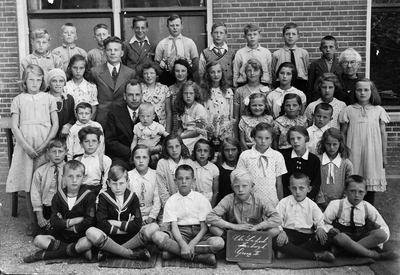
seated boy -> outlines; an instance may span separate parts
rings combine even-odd
[[[394,259],[400,256],[393,251],[383,251],[379,252],[373,249],[388,240],[390,236],[389,228],[375,207],[363,200],[367,190],[366,182],[364,178],[358,175],[350,175],[345,182],[345,195],[348,197],[344,199],[331,201],[324,212],[325,222],[333,236],[333,244],[338,246],[353,254],[364,257],[368,257],[381,260]]]
[[[211,34],[213,41],[211,45],[203,50],[200,55],[199,64],[199,76],[202,81],[206,68],[206,64],[212,61],[217,61],[222,67],[227,81],[229,86],[233,88],[233,62],[236,52],[236,50],[229,48],[225,40],[226,40],[228,32],[225,23],[221,22],[217,22],[212,25]]]
[[[110,170],[107,183],[108,187],[106,191],[100,193],[99,198],[96,215],[97,221],[96,227],[91,227],[86,231],[86,235],[93,245],[103,250],[125,258],[139,260],[150,260],[150,252],[146,249],[131,250],[137,248],[142,247],[150,242],[153,232],[160,230],[156,222],[142,227],[142,218],[140,208],[139,200],[135,193],[127,189],[129,182],[128,174],[125,168],[116,164]]]
[[[171,223],[171,231],[166,232],[158,231],[153,234],[152,240],[163,252],[162,256],[164,260],[172,259],[172,254],[178,255],[187,260],[191,261],[200,262],[212,265],[216,263],[216,259],[214,253],[216,253],[224,247],[224,240],[220,237],[213,237],[207,233],[208,229],[205,220],[207,215],[211,209],[211,204],[203,195],[191,189],[195,181],[193,168],[188,165],[184,164],[177,167],[175,174],[175,181],[178,186],[179,192],[171,196],[166,202],[163,215],[163,222],[167,223]],[[199,255],[195,249],[196,244],[209,246],[200,253]]]
[[[259,44],[259,40],[261,37],[260,28],[253,24],[247,24],[244,28],[244,37],[247,43],[245,47],[238,50],[235,55],[233,67],[233,83],[234,87],[240,87],[246,84],[248,80],[245,71],[245,66],[250,58],[255,58],[261,62],[263,75],[261,77],[261,84],[265,86],[269,86],[272,82],[271,66],[272,58],[271,52],[267,49],[263,47]]]
[[[68,150],[67,157],[68,161],[74,159],[83,155],[84,151],[83,147],[81,146],[78,134],[81,129],[87,126],[91,126],[100,129],[103,134],[102,126],[97,122],[91,120],[92,112],[92,107],[89,103],[85,102],[81,102],[75,107],[75,112],[77,119],[76,123],[70,128],[68,138],[67,136],[66,142]],[[100,138],[99,153],[104,154],[104,139],[102,134]]]
[[[339,61],[335,54],[338,47],[336,38],[329,35],[322,38],[319,48],[322,54],[321,58],[312,62],[309,69],[308,74],[308,90],[307,97],[309,100],[309,102],[317,100],[321,94],[315,89],[316,80],[320,77],[325,73],[332,73],[337,76],[341,76],[342,70]]]
[[[62,27],[60,37],[63,42],[63,45],[56,48],[52,51],[52,53],[60,57],[63,63],[63,69],[65,72],[67,68],[70,60],[73,55],[79,54],[86,58],[87,54],[85,50],[76,46],[74,42],[78,39],[76,27],[71,23],[65,23]]]
[[[53,259],[67,257],[76,257],[84,252],[86,258],[91,259],[91,250],[92,244],[85,236],[86,230],[95,223],[95,195],[81,185],[85,174],[85,166],[78,161],[72,160],[64,164],[63,171],[63,179],[66,187],[59,190],[54,196],[51,203],[52,211],[50,221],[51,227],[49,235],[40,235],[36,236],[33,243],[38,248],[43,249],[33,254],[28,256],[23,259],[24,263],[29,263],[42,260]]]
[[[226,237],[226,230],[230,229],[234,230],[261,231],[265,231],[269,232],[271,237],[274,237],[279,234],[278,226],[282,225],[282,219],[271,204],[261,196],[253,192],[254,183],[249,172],[247,170],[238,168],[232,171],[230,176],[231,184],[234,193],[228,195],[223,198],[216,207],[209,212],[206,219],[206,223],[211,225],[210,230],[212,234],[217,236]]]
[[[41,234],[47,234],[50,227],[51,203],[53,197],[57,191],[62,189],[62,170],[65,163],[64,160],[67,150],[66,145],[63,139],[54,138],[50,140],[47,147],[48,149],[49,162],[36,169],[33,176],[31,190],[31,198],[33,210],[36,214],[38,226],[34,236]]]
[[[43,70],[45,74],[44,79],[47,79],[46,74],[51,70],[55,68],[63,69],[63,63],[60,57],[52,53],[48,50],[51,44],[51,37],[47,30],[39,28],[31,32],[30,38],[32,46],[34,50],[33,53],[23,58],[21,62],[21,72],[24,72],[25,68],[30,64],[35,64],[40,66]]]
[[[91,126],[87,126],[78,131],[78,135],[80,143],[84,150],[84,155],[76,158],[85,165],[86,169],[85,178],[82,184],[92,191],[97,196],[101,190],[106,190],[107,186],[107,176],[112,162],[110,158],[97,150],[100,144],[100,138],[103,134],[101,130],[97,128]]]
[[[314,124],[307,129],[309,136],[309,140],[307,143],[307,147],[310,153],[317,155],[317,145],[325,131],[330,128],[328,124],[332,119],[333,109],[331,105],[327,103],[319,103],[315,108],[313,116]]]
[[[89,70],[93,67],[99,66],[106,63],[107,61],[107,57],[106,55],[104,46],[103,41],[110,36],[108,28],[109,27],[105,24],[99,23],[101,24],[97,24],[94,28],[94,37],[97,43],[97,47],[90,50],[87,54],[87,65]]]
[[[160,143],[161,137],[165,137],[169,135],[169,134],[162,125],[154,121],[155,117],[155,108],[151,103],[143,102],[139,107],[138,115],[140,121],[134,127],[133,131],[134,135],[133,140],[131,146],[131,151],[135,148],[137,144],[142,144],[147,146],[150,148],[150,152],[152,156],[152,161],[157,161],[159,158],[158,153],[161,153],[162,147]]]
[[[283,253],[298,258],[310,260],[324,261],[331,262],[335,260],[334,255],[328,251],[332,241],[332,237],[327,234],[328,231],[324,223],[324,215],[317,205],[311,199],[307,198],[307,193],[311,190],[309,177],[302,173],[294,173],[290,178],[290,184],[289,188],[292,194],[284,198],[278,203],[277,208],[278,213],[283,217],[283,228],[277,237],[273,241],[273,246],[277,253],[277,258],[281,257]]]

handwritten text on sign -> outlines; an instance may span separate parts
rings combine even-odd
[[[228,231],[227,246],[227,260],[236,262],[241,261],[263,262],[261,263],[271,262],[272,254],[271,239],[267,232],[262,232],[236,231]]]

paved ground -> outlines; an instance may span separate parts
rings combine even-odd
[[[303,275],[322,274],[370,275],[375,274],[369,266],[332,268],[307,270],[261,270],[243,271],[235,264],[218,263],[218,269],[194,269],[172,268],[162,268],[160,259],[157,263],[155,268],[143,270],[117,269],[100,268],[95,264],[61,264],[45,265],[43,261],[31,264],[24,264],[21,258],[36,250],[31,243],[33,240],[25,235],[27,216],[25,209],[24,200],[20,198],[19,207],[19,214],[18,218],[11,218],[11,198],[9,194],[5,194],[5,185],[0,185],[0,221],[0,273],[11,274],[67,274],[72,275],[83,274],[87,275],[94,274],[175,274],[189,274],[193,275],[212,274],[218,275],[227,274],[231,275],[236,274],[272,274],[280,275],[299,274]],[[390,227],[392,240],[400,240],[400,200],[398,199],[400,195],[400,184],[398,184],[399,179],[390,179],[388,191],[377,196],[377,207],[381,212]],[[391,263],[388,262],[385,266],[397,274],[400,274],[400,266],[399,262]]]

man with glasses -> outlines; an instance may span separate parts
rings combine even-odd
[[[364,77],[357,73],[361,65],[362,60],[361,56],[357,51],[352,48],[349,48],[342,52],[339,58],[339,62],[342,69],[342,73],[339,78],[339,80],[342,86],[342,91],[338,99],[344,101],[348,105],[350,104],[349,99],[349,93],[354,87],[357,81]]]

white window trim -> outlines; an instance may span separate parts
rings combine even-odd
[[[29,49],[29,34],[28,17],[27,0],[17,0],[16,3],[17,12],[18,40],[19,64],[22,59],[30,54]],[[112,10],[113,14],[114,32],[115,36],[121,37],[121,16],[120,18],[121,10],[121,1],[113,1]],[[212,42],[211,34],[210,32],[213,22],[213,11],[212,9],[213,5],[212,0],[208,0],[206,5],[207,9],[207,19],[206,23],[208,35],[207,36],[207,43],[209,46]]]
[[[365,72],[365,76],[368,78],[370,78],[370,64],[371,44],[371,32],[372,12],[372,0],[368,0],[367,3],[367,16],[366,25],[366,53]]]

